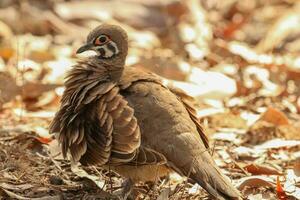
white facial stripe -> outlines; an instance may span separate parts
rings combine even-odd
[[[98,56],[102,57],[107,58],[111,57],[113,55],[111,51],[105,46],[107,45],[102,45],[104,46],[96,47],[96,51],[98,55]]]
[[[115,54],[117,55],[119,52],[119,50],[116,44],[116,42],[115,44],[112,40],[110,43],[115,49]]]
[[[117,45],[112,41],[110,41],[110,42],[104,45],[97,47],[96,46],[97,54],[100,56],[105,58],[109,58],[113,57],[113,56],[118,54],[119,52]]]

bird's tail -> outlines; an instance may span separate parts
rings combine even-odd
[[[228,177],[226,177],[222,174],[220,170],[208,153],[206,154],[208,154],[205,160],[207,162],[203,162],[201,158],[201,162],[197,161],[192,166],[194,167],[190,170],[189,175],[189,177],[195,181],[200,185],[211,195],[217,199],[222,200],[230,200],[228,199],[237,200],[242,199],[242,197],[239,191],[233,186]]]

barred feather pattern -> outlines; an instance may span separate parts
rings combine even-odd
[[[106,68],[98,65],[92,62],[82,62],[72,68],[67,77],[65,84],[66,88],[61,101],[61,108],[57,113],[50,126],[50,132],[55,133],[62,147],[62,151],[64,158],[69,151],[74,161],[79,161],[83,164],[114,165],[126,164],[131,165],[165,164],[166,160],[163,155],[151,149],[140,146],[141,142],[141,135],[137,120],[134,115],[134,111],[128,104],[125,98],[121,95],[119,86],[111,80]]]
[[[102,124],[98,123],[100,118],[99,113],[101,109],[98,105],[101,104],[101,98],[113,88],[115,87],[115,83],[109,81],[109,77],[105,67],[96,67],[93,63],[87,62],[82,62],[77,65],[68,73],[65,84],[66,88],[61,101],[61,108],[57,113],[50,126],[50,132],[57,134],[57,137],[62,147],[63,156],[66,157],[67,152],[69,151],[73,160],[78,161],[84,158],[91,160],[95,163],[102,165],[108,162],[111,153],[112,133],[112,129],[108,123]]]

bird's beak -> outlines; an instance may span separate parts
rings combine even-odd
[[[93,44],[91,43],[87,43],[85,44],[79,48],[76,52],[76,54],[78,54],[91,49],[93,46]]]

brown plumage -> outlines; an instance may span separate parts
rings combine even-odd
[[[209,193],[217,199],[240,199],[240,194],[232,185],[229,180],[222,175],[208,151],[208,141],[195,114],[193,107],[174,90],[169,89],[163,86],[159,77],[153,74],[124,66],[128,48],[127,36],[124,30],[117,26],[103,24],[89,34],[86,44],[78,50],[78,53],[88,50],[95,50],[98,55],[79,62],[69,73],[65,85],[66,89],[62,98],[60,109],[53,120],[49,131],[56,134],[62,148],[62,152],[65,157],[68,151],[74,161],[79,161],[83,164],[97,164],[104,167],[108,166],[122,175],[134,181],[154,181],[160,176],[167,175],[170,171],[175,171],[184,176],[188,176],[199,184]]]

